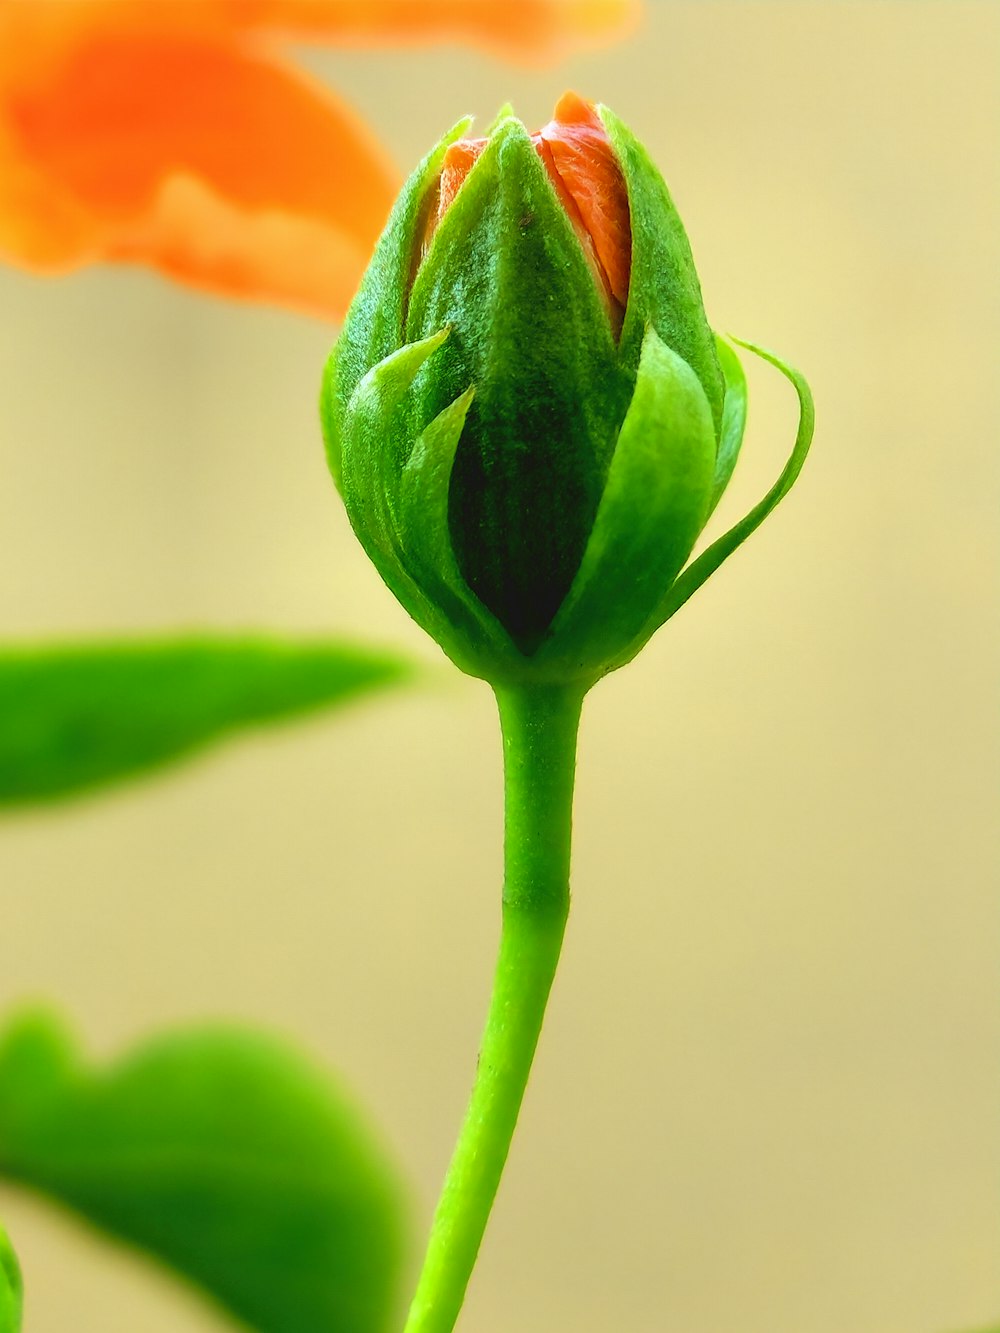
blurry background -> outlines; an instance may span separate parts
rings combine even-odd
[[[995,304],[999,11],[989,3],[655,3],[632,41],[539,74],[461,49],[306,53],[302,60],[355,102],[405,169],[465,110],[486,121],[507,97],[531,126],[544,122],[564,85],[608,102],[634,127],[664,171],[689,230],[712,323],[779,349],[811,376],[820,415],[814,452],[791,499],[627,669],[594,692],[585,710],[579,775],[573,916],[533,1084],[462,1326],[478,1333],[722,1333],[944,1333],[998,1317],[997,849]],[[3,823],[0,1002],[51,996],[105,1055],[154,1028],[208,1015],[238,1016],[289,1033],[343,1074],[407,1171],[421,1240],[464,1105],[487,996],[498,924],[502,802],[498,734],[489,690],[448,670],[387,593],[355,542],[324,466],[314,403],[332,329],[298,316],[199,296],[143,271],[101,269],[53,282],[0,271],[0,622],[7,637],[204,626],[336,630],[407,649],[433,666],[426,686],[231,747],[125,791]],[[222,1329],[198,1299],[32,1200],[5,1190],[1,1204],[29,1281],[28,1333]],[[712,530],[741,515],[775,477],[794,434],[794,395],[773,371],[751,364],[751,420],[745,453]]]

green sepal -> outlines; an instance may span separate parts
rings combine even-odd
[[[4,1229],[0,1225],[0,1333],[19,1333],[21,1326],[23,1299],[22,1277],[16,1255]]]
[[[720,366],[725,380],[725,397],[709,514],[713,512],[727,485],[735,468],[744,435],[747,415],[747,383],[740,359],[726,340],[716,334],[716,343]]]
[[[650,609],[682,568],[706,520],[716,459],[715,431],[710,406],[695,371],[649,327],[644,340],[634,395],[621,430],[597,516],[577,575],[547,639],[534,658],[538,666],[557,662],[563,675],[577,668],[585,674],[598,674],[624,651],[635,652],[642,644],[634,642],[649,620]]]
[[[454,457],[473,395],[471,387],[433,419],[414,441],[403,403],[421,367],[446,343],[451,331],[447,327],[415,343],[408,343],[369,371],[356,388],[344,416],[342,491],[351,524],[386,584],[410,614],[463,670],[479,676],[499,658],[519,656],[505,631],[468,588],[454,558],[449,528],[448,501]]]
[[[598,104],[597,111],[613,147],[627,186],[632,242],[628,301],[619,343],[621,361],[634,372],[639,362],[647,325],[652,324],[661,339],[695,371],[708,399],[718,434],[721,427],[724,395],[723,375],[718,360],[714,335],[705,316],[700,285],[686,232],[663,179],[642,144],[610,108]]]
[[[446,325],[453,331],[432,366],[413,386],[414,434],[473,384],[475,392],[455,458],[449,503],[453,551],[465,581],[527,655],[537,646],[568,590],[580,562],[601,495],[617,432],[631,396],[632,376],[619,365],[612,329],[577,237],[524,127],[514,118],[500,122],[439,225],[413,285],[405,335],[412,341]]]
[[[352,525],[364,545],[374,544],[384,558],[399,557],[396,523],[397,496],[400,473],[414,443],[400,406],[422,364],[446,341],[449,331],[446,327],[417,342],[406,344],[371,368],[358,383],[344,414],[341,441],[342,474],[339,484]]]
[[[471,386],[432,420],[420,435],[402,471],[399,481],[399,537],[410,571],[418,581],[437,580],[450,584],[459,577],[448,530],[448,498],[455,453],[475,391]]]
[[[501,124],[504,120],[515,118],[513,104],[508,101],[501,105],[490,124],[486,128],[485,133],[485,137],[489,138]]]
[[[422,362],[448,337],[446,328],[416,343],[404,345],[371,368],[360,380],[343,414],[340,432],[342,470],[338,483],[353,530],[388,588],[414,619],[442,645],[450,630],[446,619],[413,580],[404,565],[396,518],[400,473],[405,460],[407,427],[398,408]]]
[[[792,384],[798,397],[800,413],[797,431],[791,454],[776,483],[761,501],[741,520],[697,557],[680,575],[663,600],[650,627],[650,634],[673,615],[741,544],[757,529],[791,488],[800,473],[812,440],[814,425],[814,409],[811,391],[803,376],[775,354],[749,342],[734,338],[735,342],[776,367]]]
[[[414,170],[397,199],[361,285],[349,309],[340,336],[326,364],[321,393],[321,415],[330,471],[340,488],[343,418],[351,397],[366,372],[404,344],[404,323],[412,274],[419,259],[421,235],[426,222],[426,203],[449,145],[468,131],[472,119],[466,116],[448,132]]]
[[[468,587],[455,559],[449,526],[449,495],[455,455],[475,390],[471,387],[445,409],[422,431],[400,477],[398,532],[406,568],[422,591],[443,614],[449,626],[464,641],[457,650],[465,669],[480,675],[485,668],[492,673],[506,657],[514,661],[520,656],[503,627]]]

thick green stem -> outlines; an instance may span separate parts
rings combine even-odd
[[[451,1333],[459,1314],[509,1150],[559,956],[568,911],[571,817],[577,733],[582,700],[580,690],[537,686],[497,692],[504,747],[505,797],[505,868],[501,939],[493,989],[472,1095],[435,1215],[424,1265],[404,1333]]]

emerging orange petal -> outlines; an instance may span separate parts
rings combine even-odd
[[[566,92],[558,101],[552,121],[538,132],[551,156],[552,167],[575,204],[584,227],[589,234],[612,295],[622,308],[627,304],[631,259],[631,229],[626,187],[609,139],[593,105],[573,92]]]
[[[249,45],[228,44],[208,34],[140,30],[120,21],[130,6],[76,6],[71,2],[63,11],[107,12],[116,22],[105,27],[69,22],[59,35],[25,50],[22,67],[9,59],[0,84],[0,250],[15,260],[35,267],[67,267],[97,258],[145,259],[187,281],[237,295],[285,301],[333,316],[342,315],[393,200],[396,175],[361,120],[322,87]]]
[[[452,202],[488,142],[485,138],[463,138],[451,143],[445,153],[437,186],[437,196],[428,218],[427,240]]]
[[[576,235],[616,334],[620,332],[628,299],[631,264],[631,224],[626,183],[609,138],[593,103],[570,91],[563,94],[556,106],[553,120],[530,137]],[[434,194],[430,197],[422,245],[424,255],[438,226],[489,141],[485,137],[456,139],[446,150]]]

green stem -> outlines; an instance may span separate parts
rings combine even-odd
[[[582,701],[581,690],[537,686],[497,691],[504,750],[505,794],[505,867],[501,939],[493,989],[473,1091],[434,1218],[425,1261],[404,1333],[451,1333],[460,1312],[514,1132],[561,947],[568,912],[571,817],[577,734]]]

